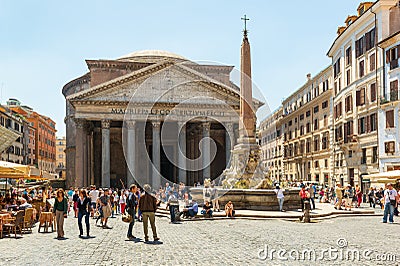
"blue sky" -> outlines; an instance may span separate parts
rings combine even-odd
[[[347,15],[356,14],[356,9],[360,2],[355,0],[259,1],[252,0],[246,1],[213,1],[209,0],[199,1],[30,1],[0,0],[0,75],[1,103],[5,103],[8,98],[16,98],[40,112],[53,118],[57,124],[58,136],[65,135],[65,101],[61,91],[64,84],[88,71],[84,59],[113,59],[137,50],[154,49],[171,51],[192,60],[202,60],[219,62],[239,68],[243,24],[240,19],[245,13],[250,19],[248,25],[250,42],[252,50],[252,64],[253,80],[263,93],[271,109],[277,108],[284,97],[288,96],[305,82],[307,73],[315,74],[331,63],[326,53],[336,37],[337,26],[344,24]]]

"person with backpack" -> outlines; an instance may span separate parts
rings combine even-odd
[[[383,192],[384,210],[383,223],[387,223],[387,219],[389,215],[389,223],[393,225],[394,219],[394,208],[396,207],[399,200],[399,197],[397,192],[393,187],[391,183],[388,183],[386,187],[388,188]]]
[[[135,237],[132,233],[135,220],[135,216],[138,203],[138,200],[136,194],[137,190],[137,186],[134,184],[133,183],[130,187],[130,191],[126,200],[126,210],[130,216],[131,218],[128,229],[127,236],[128,239],[131,240],[135,239]]]

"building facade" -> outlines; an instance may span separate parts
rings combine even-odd
[[[66,146],[66,138],[64,137],[57,137],[56,140],[56,174],[57,172],[59,178],[65,178],[66,162],[66,156],[65,152]]]
[[[283,174],[287,181],[307,181],[322,184],[331,184],[332,170],[331,164],[332,122],[331,116],[332,108],[332,67],[328,67],[312,78],[310,74],[307,75],[307,82],[289,97],[283,101],[283,116],[282,120],[283,130]]]
[[[382,49],[381,58],[382,56],[383,72],[382,85],[380,92],[380,98],[378,114],[378,119],[379,163],[380,172],[395,170],[400,170],[400,100],[399,93],[400,71],[400,2],[389,10],[389,17],[390,25],[388,35],[377,45]]]
[[[10,99],[7,103],[7,107],[17,114],[24,118],[27,122],[29,127],[27,126],[26,135],[28,146],[27,150],[31,152],[27,159],[30,158],[30,164],[33,160],[33,164],[40,170],[50,173],[55,173],[56,165],[55,132],[56,134],[55,122],[50,118],[36,112],[31,108],[27,106],[23,106],[17,99]]]
[[[381,88],[383,73],[382,57],[377,46],[379,41],[389,34],[389,11],[398,1],[381,0],[376,2],[365,2],[360,4],[357,10],[358,14],[347,18],[343,27],[339,27],[337,37],[328,52],[328,56],[332,58],[334,92],[334,103],[333,122],[335,138],[333,151],[334,171],[333,170],[334,180],[343,184],[348,183],[352,186],[356,184],[364,185],[364,191],[369,185],[367,180],[363,180],[363,175],[379,172],[378,161],[378,124],[379,92]]]
[[[7,107],[0,107],[0,126],[2,127],[2,131],[3,137],[10,136],[3,141],[7,142],[6,147],[1,151],[1,160],[19,164],[26,164],[27,156],[27,145],[28,141],[26,136],[25,129],[28,125],[25,120],[21,117],[17,115],[12,113]]]
[[[221,174],[229,160],[231,148],[236,142],[238,134],[238,121],[240,95],[238,87],[230,81],[231,66],[203,65],[197,64],[178,55],[162,51],[139,51],[114,60],[86,60],[89,69],[88,73],[66,84],[63,89],[63,93],[66,98],[66,171],[67,185],[86,186],[90,184],[106,187],[117,187],[135,182],[149,183],[156,189],[166,181],[187,183],[191,185],[195,182],[203,182],[205,178],[216,178]],[[199,141],[205,138],[212,139],[213,145],[208,141]],[[163,131],[173,135],[164,137]]]
[[[263,166],[268,169],[269,177],[274,181],[280,182],[283,178],[282,163],[283,156],[282,145],[283,134],[282,133],[282,123],[283,111],[282,107],[280,107],[270,115],[267,118],[260,122],[259,129],[260,142],[262,153]]]

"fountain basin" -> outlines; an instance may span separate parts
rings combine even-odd
[[[224,209],[225,204],[229,201],[232,201],[235,209],[257,210],[264,211],[279,211],[279,206],[276,194],[273,189],[223,189],[218,188],[219,202],[220,208]],[[284,209],[288,210],[301,209],[301,203],[299,193],[300,189],[293,188],[284,190],[284,194],[285,198],[284,203]],[[194,198],[200,205],[204,203],[203,192],[203,188],[196,188],[198,187],[189,189],[193,200]]]

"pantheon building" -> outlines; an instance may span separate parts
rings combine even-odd
[[[176,183],[183,182],[191,186],[196,182],[203,182],[205,178],[218,178],[229,162],[230,152],[238,137],[240,92],[238,87],[230,80],[234,67],[214,64],[200,64],[169,52],[155,50],[134,52],[118,59],[104,60],[85,60],[89,70],[86,74],[69,82],[63,87],[62,92],[66,99],[66,170],[67,186],[88,186],[92,184],[104,187],[128,187],[132,182],[145,183],[149,182],[156,188],[167,181]]]

